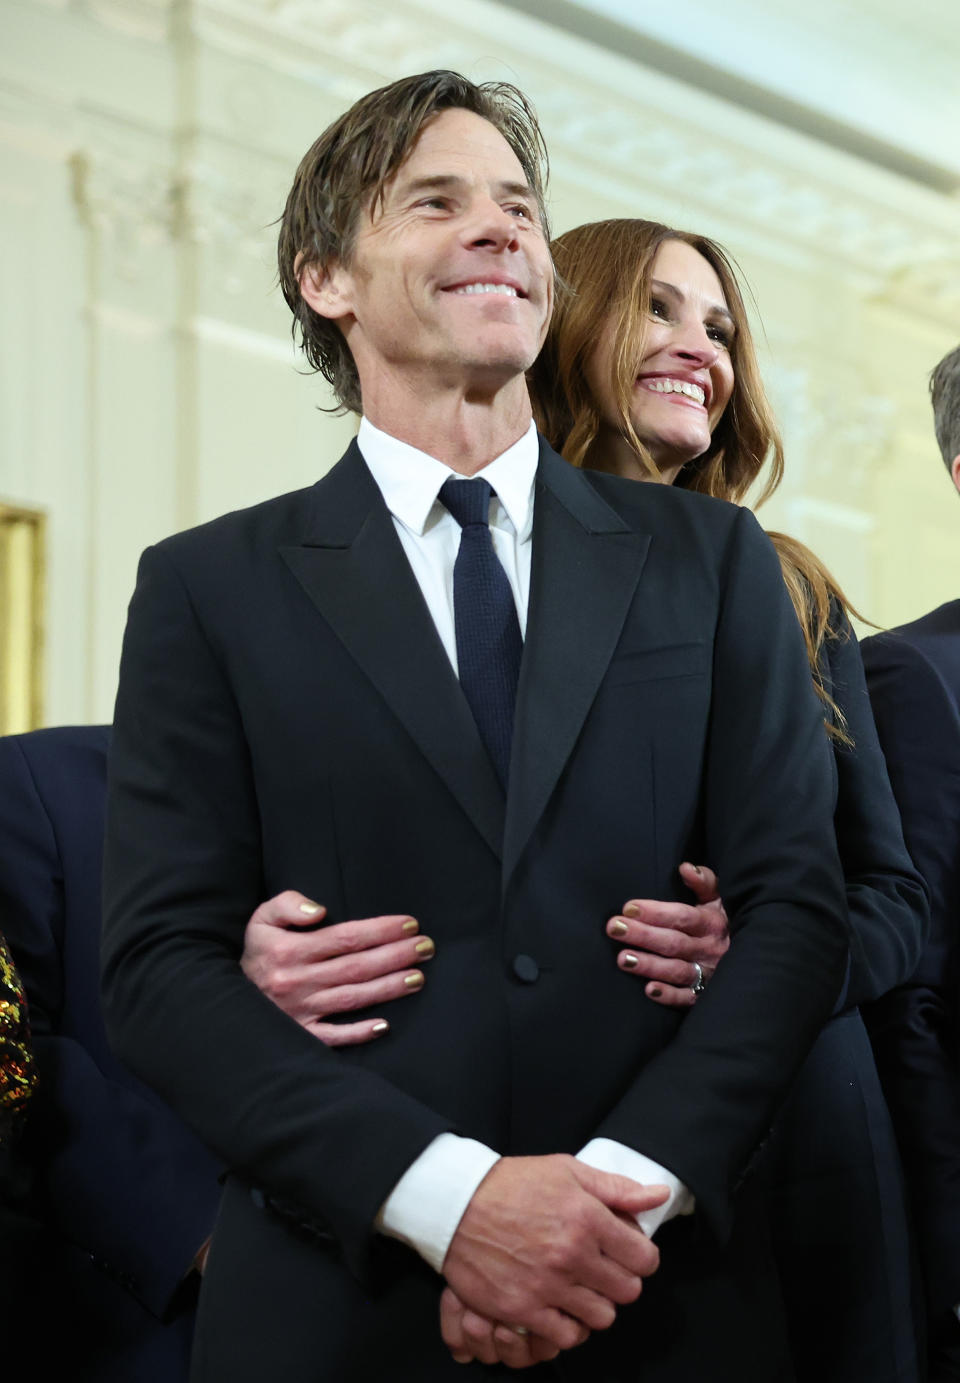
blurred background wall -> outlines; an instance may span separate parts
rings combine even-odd
[[[274,284],[273,229],[298,159],[323,127],[361,93],[407,72],[449,65],[476,79],[512,79],[535,100],[551,150],[553,229],[604,216],[650,216],[716,236],[737,258],[753,291],[764,372],[787,440],[787,481],[760,517],[810,542],[869,619],[894,624],[960,593],[960,507],[932,439],[927,373],[960,338],[960,7],[947,0],[840,0],[632,3],[628,0],[456,0],[0,0],[0,503],[46,513],[45,645],[42,719],[49,724],[110,719],[125,611],[141,549],[164,534],[316,479],[341,453],[354,423],[318,411],[330,402],[322,383],[297,371],[286,308]]]

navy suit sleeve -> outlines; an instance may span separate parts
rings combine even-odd
[[[0,739],[0,914],[28,994],[40,1085],[30,1115],[27,1146],[36,1172],[41,1213],[57,1234],[77,1245],[159,1317],[166,1312],[201,1243],[211,1231],[219,1194],[216,1163],[168,1108],[131,1078],[125,1083],[110,1066],[100,1016],[98,986],[100,840],[96,828],[88,831],[93,847],[82,862],[88,873],[81,882],[65,871],[62,847],[74,826],[61,803],[45,799],[43,773],[31,759],[32,736]],[[102,812],[103,781],[91,776],[77,795],[95,822]],[[73,887],[88,891],[92,905],[67,913]]]
[[[913,977],[876,1004],[868,1016],[881,1073],[907,1169],[931,1309],[938,1316],[960,1302],[960,1067],[957,1042],[957,984],[960,942],[960,712],[937,669],[915,645],[894,633],[865,641],[864,658],[877,727],[902,819],[907,846],[930,891],[931,933]]]
[[[842,635],[827,644],[828,687],[844,719],[852,747],[834,743],[838,788],[835,822],[838,846],[846,881],[851,930],[851,958],[844,1006],[855,1006],[874,1000],[905,980],[915,971],[928,930],[929,912],[925,886],[906,849],[898,809],[891,788],[870,705],[858,643],[848,623]]]

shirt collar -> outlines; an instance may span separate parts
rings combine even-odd
[[[389,435],[362,417],[357,436],[358,447],[392,515],[421,536],[427,525],[440,488],[447,479],[458,474],[426,453]],[[519,440],[485,467],[480,473],[493,487],[520,541],[528,537],[532,527],[533,493],[540,448],[533,421]]]

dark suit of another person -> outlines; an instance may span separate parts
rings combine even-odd
[[[960,601],[951,602],[908,624],[865,640],[863,650],[872,704],[893,787],[901,811],[907,847],[931,891],[931,934],[914,977],[878,1004],[870,1018],[880,1067],[895,1120],[910,1184],[927,1295],[931,1377],[960,1379],[960,1329],[954,1309],[960,1304],[960,738]]]
[[[3,1336],[5,1366],[19,1347],[36,1376],[109,1383],[170,1383],[186,1378],[196,1295],[192,1258],[212,1228],[219,1192],[215,1161],[163,1102],[125,1069],[107,1046],[99,995],[101,876],[108,727],[54,728],[0,739],[0,916],[28,994],[39,1082],[22,1143],[21,1171],[32,1179],[32,1192],[21,1204],[14,1251],[0,1304],[10,1319]]]
[[[613,1327],[539,1371],[549,1377],[677,1383],[710,1372],[711,1383],[771,1383],[792,1378],[768,1259],[751,1234],[750,1181],[736,1192],[782,1092],[837,998],[847,950],[846,904],[833,831],[833,772],[799,632],[774,553],[749,513],[715,500],[572,468],[541,442],[533,527],[531,594],[506,799],[374,481],[356,445],[318,484],[167,540],[144,555],[126,632],[112,751],[106,870],[105,987],[110,1029],[120,1051],[231,1164],[201,1297],[193,1376],[207,1383],[285,1378],[341,1383],[507,1376],[510,1370],[452,1363],[437,1328],[441,1280],[408,1248],[375,1233],[376,1213],[403,1173],[440,1132],[458,1130],[506,1154],[574,1153],[596,1134],[630,1145],[676,1173],[697,1195],[697,1213],[662,1227],[662,1267]],[[325,903],[329,922],[408,910],[438,944],[428,987],[391,1013],[391,1040],[333,1052],[284,1015],[238,969],[245,922],[258,901],[289,887]],[[715,862],[737,936],[721,969],[689,1016],[651,1004],[616,966],[603,924],[629,896],[676,897],[681,858]]]

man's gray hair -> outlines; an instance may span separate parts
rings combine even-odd
[[[934,415],[935,434],[946,466],[949,472],[953,461],[960,453],[960,345],[942,359],[932,372],[930,379],[930,389]]]

